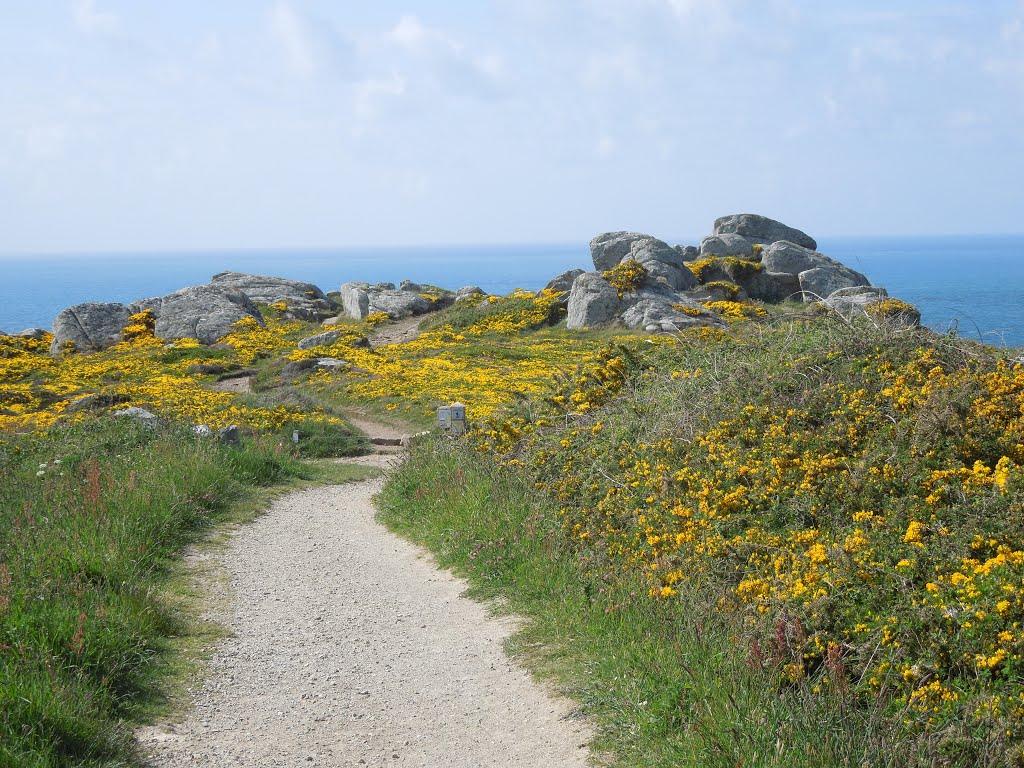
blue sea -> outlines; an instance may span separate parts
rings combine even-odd
[[[207,282],[214,273],[227,270],[274,275],[309,281],[330,292],[346,281],[395,282],[408,279],[454,289],[475,284],[489,292],[503,294],[515,288],[538,289],[559,272],[575,267],[592,268],[587,243],[557,244],[404,247],[132,253],[24,254],[0,255],[0,330],[15,331],[27,327],[50,327],[56,314],[66,306],[85,301],[127,301],[165,294],[182,287]],[[819,239],[819,250],[867,274],[874,284],[886,287],[890,294],[920,307],[927,326],[999,346],[1024,346],[1024,235],[972,235],[932,237],[836,237]],[[693,237],[668,240],[681,243],[700,242]]]

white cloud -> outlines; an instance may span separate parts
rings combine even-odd
[[[386,79],[369,79],[356,83],[354,87],[354,102],[353,107],[355,115],[360,121],[369,122],[377,119],[386,103],[390,100],[403,96],[407,89],[407,80],[396,72]]]
[[[306,79],[313,77],[317,73],[318,67],[314,46],[302,21],[295,13],[288,2],[281,1],[275,5],[269,14],[269,26],[272,35],[282,48],[290,71],[298,77]]]
[[[72,15],[76,25],[80,31],[90,34],[109,34],[116,31],[120,23],[119,18],[114,14],[97,9],[95,0],[72,0],[71,7]]]
[[[402,16],[391,32],[391,38],[401,46],[414,49],[419,48],[429,41],[433,35],[419,20],[416,16],[407,14]]]

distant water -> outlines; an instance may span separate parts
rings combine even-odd
[[[491,293],[504,294],[517,287],[536,290],[565,269],[591,267],[587,243],[571,244],[389,248],[364,248],[128,254],[0,255],[0,329],[11,331],[34,326],[49,328],[55,315],[66,306],[85,301],[131,301],[207,282],[214,273],[227,270],[274,275],[313,282],[328,292],[348,281],[393,282],[409,279],[454,289],[474,284]],[[873,283],[886,287],[890,293],[920,307],[925,324],[942,332],[954,327],[960,335],[997,345],[1024,346],[1024,235],[1016,236],[889,237],[825,238],[819,241],[819,250],[867,274]],[[669,242],[698,242],[696,238],[679,238]]]

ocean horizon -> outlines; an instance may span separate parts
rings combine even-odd
[[[348,281],[395,282],[407,279],[453,289],[475,284],[490,293],[506,294],[516,288],[537,290],[557,274],[571,268],[593,269],[587,242],[487,245],[346,247],[92,253],[0,254],[0,266],[5,276],[0,291],[0,331],[15,332],[26,327],[51,327],[53,319],[64,307],[87,301],[128,302],[207,282],[215,273],[228,270],[277,276],[313,282],[328,293]],[[919,306],[926,326],[997,346],[1024,346],[1024,235],[984,235],[827,237],[819,239],[819,251],[862,272],[892,295]],[[700,238],[679,238],[668,242],[695,243]]]

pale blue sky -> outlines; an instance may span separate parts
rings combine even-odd
[[[0,0],[0,251],[106,250],[585,240],[603,230],[634,229],[669,238],[704,234],[717,215],[750,210],[782,219],[815,235],[1024,231],[1024,2],[1017,0],[847,2],[815,0],[513,0],[424,2],[297,0]]]

